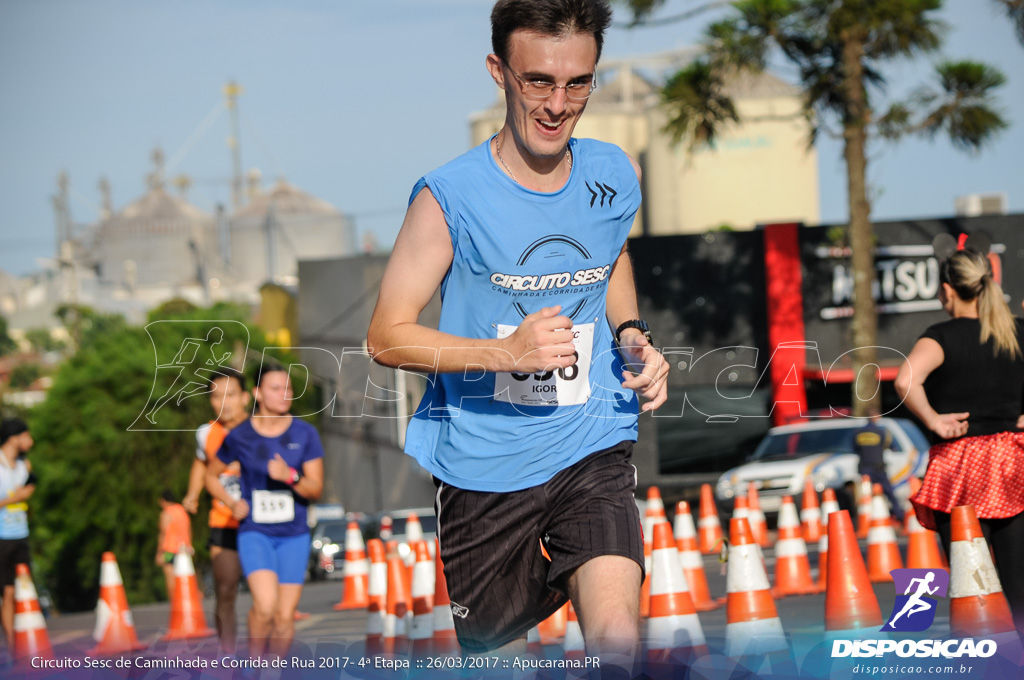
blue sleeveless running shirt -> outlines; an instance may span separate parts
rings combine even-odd
[[[572,321],[578,357],[575,367],[541,374],[471,372],[428,375],[426,393],[408,427],[405,450],[436,478],[462,489],[503,493],[537,486],[590,454],[637,437],[638,401],[634,392],[621,387],[623,365],[606,318],[605,300],[610,272],[628,234],[641,201],[639,181],[627,155],[614,145],[587,139],[570,140],[573,163],[568,182],[558,192],[542,193],[523,188],[499,169],[489,150],[490,140],[418,180],[409,202],[426,186],[445,214],[454,253],[452,265],[441,284],[442,307],[438,329],[456,336],[474,338],[502,338],[511,334],[527,315],[557,304]]]

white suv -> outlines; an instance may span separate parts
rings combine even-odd
[[[854,452],[853,437],[868,421],[862,418],[832,418],[771,428],[746,463],[722,474],[717,483],[716,496],[720,503],[730,507],[736,495],[746,495],[750,481],[757,485],[761,508],[766,513],[778,513],[783,495],[791,495],[798,503],[808,477],[812,479],[819,494],[826,488],[835,488],[841,508],[852,508],[854,495],[853,484],[861,478],[858,472],[858,457]],[[928,442],[917,426],[907,419],[880,418],[877,423],[892,434],[891,445],[883,455],[896,498],[905,503],[909,495],[909,478],[922,477],[927,466]]]

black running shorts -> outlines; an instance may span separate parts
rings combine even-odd
[[[236,528],[224,528],[210,527],[209,534],[208,547],[215,546],[230,550],[237,551],[237,536],[238,532]]]
[[[460,645],[469,652],[485,652],[525,636],[528,630],[551,615],[567,601],[567,579],[578,567],[593,558],[606,555],[626,556],[644,568],[641,520],[635,500],[636,470],[630,463],[633,442],[625,442],[590,455],[539,486],[508,493],[477,492],[460,489],[434,479],[438,489],[435,505],[441,554]],[[543,556],[541,541],[551,559]]]
[[[0,539],[0,587],[13,586],[15,582],[16,572],[16,565],[20,563],[31,566],[31,559],[28,538],[21,539]]]

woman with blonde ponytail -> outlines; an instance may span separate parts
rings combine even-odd
[[[921,489],[911,500],[921,524],[938,532],[947,555],[950,551],[950,513],[955,506],[973,504],[996,560],[996,566],[1018,628],[1024,630],[1024,429],[1024,353],[1020,347],[1024,334],[1024,322],[1012,315],[986,256],[969,248],[952,253],[940,266],[940,301],[951,320],[930,326],[917,341],[898,374],[895,386],[908,407],[932,433],[929,464]]]

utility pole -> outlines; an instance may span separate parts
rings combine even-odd
[[[237,102],[238,96],[243,93],[243,88],[234,81],[229,81],[223,89],[230,120],[230,135],[227,140],[227,144],[232,153],[233,170],[232,179],[232,206],[235,211],[242,206],[243,194],[243,179],[240,144],[239,121],[239,115]]]

